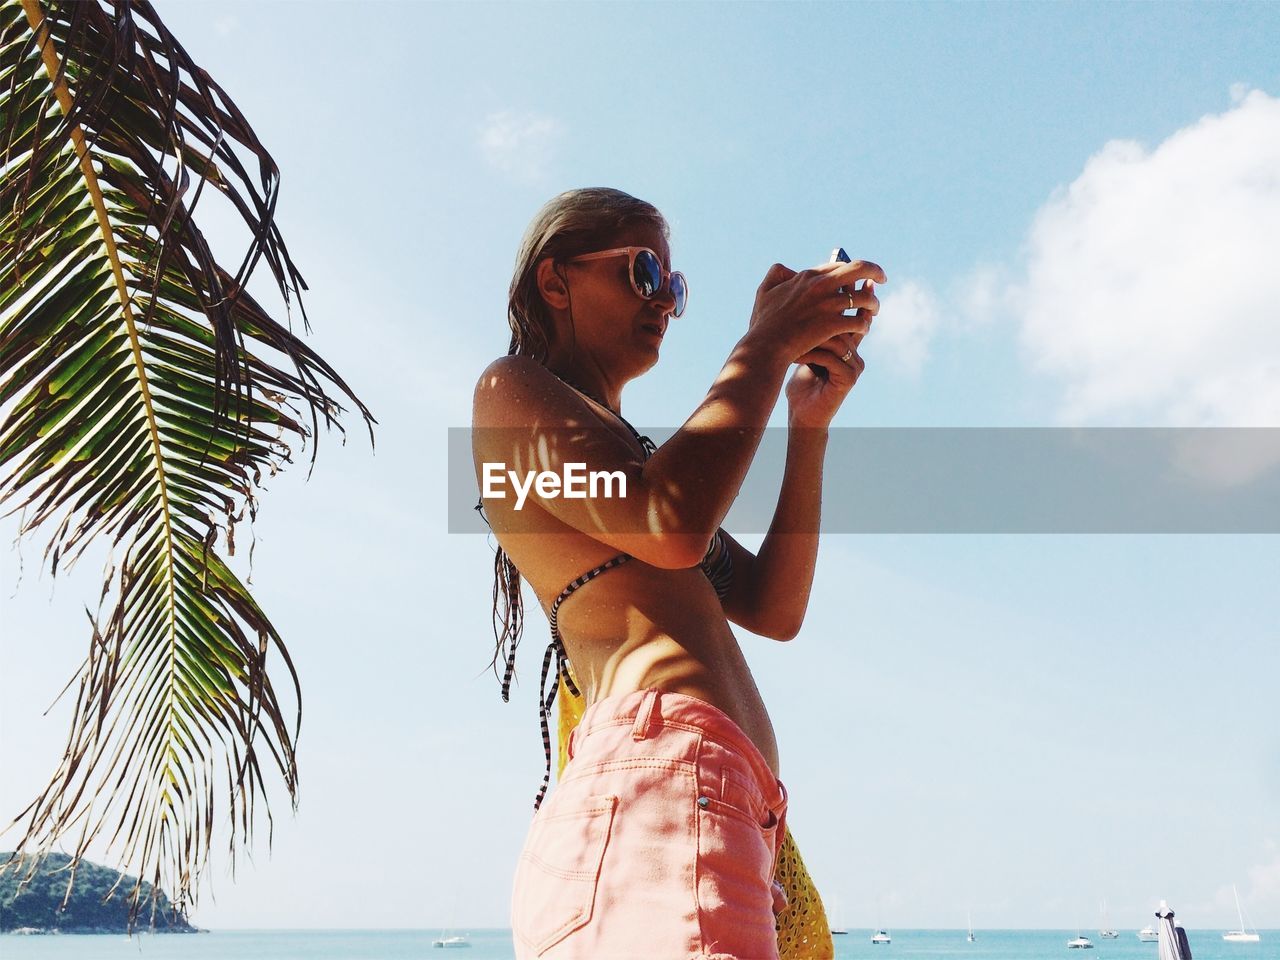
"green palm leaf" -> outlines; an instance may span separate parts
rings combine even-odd
[[[340,429],[333,389],[352,400],[371,426],[373,418],[333,369],[245,292],[249,274],[265,261],[288,308],[304,285],[273,222],[278,178],[276,166],[228,97],[183,51],[147,3],[2,1],[0,9],[0,496],[23,515],[22,531],[53,527],[46,555],[53,571],[80,556],[90,542],[109,541],[118,563],[106,578],[88,655],[73,682],[77,698],[65,755],[47,787],[14,822],[25,824],[19,853],[74,834],[77,859],[94,840],[106,841],[140,882],[132,892],[135,912],[143,880],[171,892],[179,910],[194,899],[216,822],[230,815],[232,856],[253,837],[255,798],[265,791],[264,769],[278,771],[295,806],[301,696],[296,672],[280,636],[218,551],[233,552],[235,521],[256,510],[255,484],[290,459],[291,446],[315,435],[321,420]],[[232,272],[218,263],[191,215],[203,190],[211,188],[232,203],[253,236],[248,252]],[[283,665],[286,690],[266,669],[272,650]]]

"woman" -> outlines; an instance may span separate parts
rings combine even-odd
[[[871,262],[835,263],[797,273],[775,263],[760,285],[749,323],[705,398],[671,439],[656,449],[620,416],[624,385],[654,367],[670,323],[682,313],[689,293],[683,275],[671,272],[667,225],[656,208],[614,189],[562,193],[540,211],[523,237],[510,290],[511,349],[482,373],[474,398],[474,453],[485,513],[499,541],[494,615],[506,697],[522,625],[521,578],[527,579],[550,618],[552,637],[543,665],[542,722],[549,778],[550,741],[546,717],[559,680],[588,706],[568,745],[569,764],[534,818],[517,871],[512,921],[518,957],[778,957],[775,915],[786,903],[772,877],[785,832],[786,799],[771,722],[728,620],[762,636],[789,641],[801,627],[813,577],[827,427],[864,367],[856,351],[879,306],[872,286],[886,276]],[[719,528],[742,483],[785,379],[789,432],[786,469],[771,530],[755,556]],[[527,479],[534,471],[564,477],[566,463],[624,478],[626,495],[571,497]]]

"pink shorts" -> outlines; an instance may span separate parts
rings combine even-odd
[[[724,958],[767,960],[778,956],[774,915],[786,902],[773,880],[776,857],[784,835],[786,792],[757,748],[729,717],[711,704],[688,696],[647,690],[603,700],[589,707],[569,742],[570,763],[532,822],[517,868],[512,915],[516,957],[669,960]]]

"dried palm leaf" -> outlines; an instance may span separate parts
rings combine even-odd
[[[274,221],[279,174],[272,159],[226,94],[183,50],[147,2],[2,0],[0,15],[0,497],[23,515],[22,532],[53,528],[45,556],[54,574],[93,543],[109,542],[118,562],[105,576],[88,656],[71,683],[77,700],[65,754],[48,785],[14,822],[25,824],[19,854],[73,836],[77,860],[94,841],[104,842],[139,879],[131,894],[136,918],[142,882],[169,891],[181,912],[194,900],[216,824],[230,817],[230,856],[252,840],[256,799],[265,791],[264,768],[277,770],[296,808],[300,692],[297,673],[279,634],[218,550],[233,551],[235,522],[256,509],[255,488],[263,473],[275,473],[323,422],[341,429],[334,388],[374,420],[333,368],[245,292],[250,273],[265,262],[288,309],[304,287]],[[253,239],[233,273],[219,264],[192,216],[202,191],[211,187],[231,202]],[[266,670],[272,650],[283,666]]]

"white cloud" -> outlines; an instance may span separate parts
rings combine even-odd
[[[940,308],[936,296],[923,284],[910,280],[892,285],[887,293],[883,286],[876,289],[881,301],[881,309],[868,337],[873,339],[873,357],[886,359],[891,368],[913,377],[919,375],[928,354],[929,344],[939,324]]]
[[[1280,855],[1276,855],[1273,844],[1267,843],[1263,854],[1271,854],[1270,860],[1249,868],[1246,882],[1242,880],[1237,886],[1246,927],[1251,930],[1259,926],[1266,926],[1267,911],[1280,901]],[[1236,895],[1231,882],[1216,888],[1208,902],[1197,906],[1196,912],[1207,917],[1217,917],[1220,923],[1229,923],[1234,930],[1239,919],[1236,909]],[[1254,914],[1263,917],[1260,923]]]
[[[531,112],[519,113],[502,111],[488,115],[479,132],[479,148],[486,162],[494,168],[520,181],[533,182],[541,179],[552,161],[558,141],[563,133],[563,125],[555,118]]]
[[[927,282],[910,279],[876,289],[881,301],[880,315],[872,330],[872,360],[884,359],[891,370],[913,378],[919,377],[929,357],[932,343],[943,330],[940,324],[945,303],[948,320],[948,333],[965,335],[974,333],[1008,312],[1010,305],[1009,287],[1011,282],[1006,269],[997,265],[988,264],[976,266],[953,284],[941,298]]]
[[[1233,107],[1180,130],[1150,151],[1132,141],[1111,141],[1090,159],[1077,180],[1053,196],[1037,214],[1029,235],[1025,277],[1012,301],[1020,317],[1023,347],[1036,369],[1062,379],[1065,388],[1062,417],[1065,422],[1200,426],[1280,426],[1280,232],[1280,99],[1238,87],[1232,89]]]
[[[1275,853],[1274,844],[1268,844],[1273,855],[1270,861],[1251,867],[1248,874],[1249,890],[1241,896],[1247,905],[1253,905],[1256,911],[1273,907],[1280,902],[1280,854]]]
[[[980,264],[957,281],[946,301],[954,306],[957,330],[975,330],[986,326],[1008,311],[1010,304],[1010,279],[1005,269],[995,264]]]

